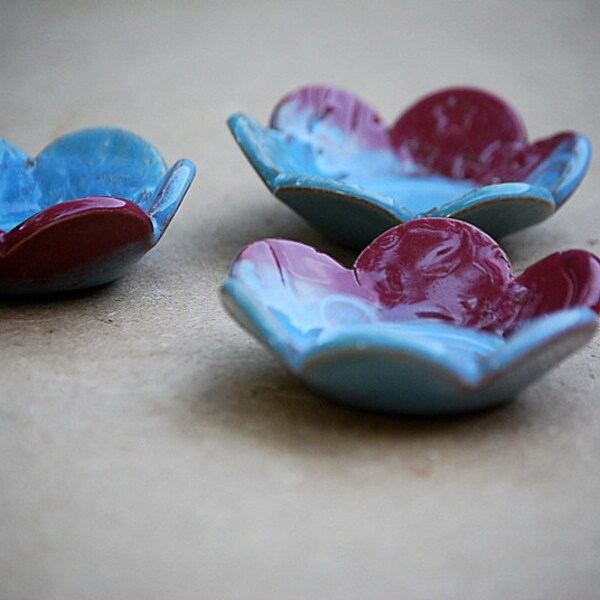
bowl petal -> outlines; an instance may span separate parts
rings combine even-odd
[[[580,184],[588,170],[591,159],[591,142],[585,135],[574,133],[563,133],[531,145],[528,151],[537,154],[539,160],[535,162],[535,166],[527,175],[523,174],[523,179],[534,185],[544,187],[551,191],[554,197],[557,209],[561,207]],[[517,179],[521,174],[512,175],[513,180]]]
[[[323,304],[328,297],[334,295],[367,302],[371,300],[369,294],[360,289],[352,271],[347,269],[328,256],[300,243],[274,239],[256,242],[243,249],[233,262],[228,280],[223,289],[223,294],[230,299],[226,304],[252,333],[268,345],[272,345],[274,340],[279,353],[285,356],[294,356],[305,351],[313,342],[315,336],[327,325],[329,317],[323,309]],[[241,319],[239,314],[231,309],[235,305],[243,306],[245,317]]]
[[[493,332],[501,335],[511,328],[528,293],[526,288],[514,280],[508,259],[498,244],[490,237],[472,225],[454,219],[426,218],[393,228],[381,235],[362,252],[355,262],[356,275],[361,287],[372,290],[384,309],[383,319],[387,321],[405,321],[423,319],[434,319],[460,326]]]
[[[43,208],[44,195],[39,183],[33,175],[33,168],[35,161],[24,152],[8,140],[0,139],[0,230],[6,231],[11,229]]]
[[[157,150],[137,135],[119,129],[105,128],[94,128],[71,133],[53,142],[42,151],[35,160],[35,175],[43,189],[45,206],[50,206],[62,201],[95,196],[108,196],[124,198],[141,205],[145,199],[152,196],[156,187],[167,170],[165,162]]]
[[[290,138],[275,130],[262,127],[251,118],[241,114],[234,114],[228,120],[228,125],[234,137],[249,161],[266,185],[273,191],[277,188],[276,180],[279,175],[301,174],[305,176],[322,176],[314,163],[312,150],[310,146],[294,138]]]
[[[307,86],[289,94],[278,103],[272,114],[270,122],[271,127],[309,143],[327,154],[351,154],[360,148],[381,149],[391,149],[387,128],[377,113],[365,103],[349,92],[328,86]]]
[[[484,376],[480,384],[487,394],[497,398],[510,398],[535,381],[589,341],[598,329],[598,315],[588,308],[581,307],[558,311],[532,320],[506,339],[506,343],[488,356],[482,366]]]
[[[521,230],[544,220],[556,211],[555,199],[552,194],[547,188],[525,183],[502,183],[498,184],[483,186],[423,215],[429,217],[450,217],[463,220],[476,226],[496,238]]]
[[[430,172],[437,172],[452,178],[481,180],[485,175],[498,149],[516,144],[525,144],[527,139],[526,130],[519,116],[507,103],[492,94],[471,88],[449,88],[423,98],[407,110],[396,122],[390,131],[392,143],[401,156],[407,155],[418,164],[423,166]]]
[[[152,221],[154,230],[154,243],[157,243],[164,233],[188,190],[195,176],[196,170],[194,163],[186,159],[181,159],[174,164],[164,176],[154,195],[147,200],[141,203],[141,207],[146,211]]]
[[[138,204],[153,196],[156,188],[166,171],[166,166],[159,152],[138,136],[120,129],[106,128],[96,128],[78,131],[59,138],[42,150],[34,159],[21,152],[12,152],[9,157],[6,151],[8,142],[3,141],[4,153],[0,157],[0,229],[9,230],[36,213],[58,203],[88,197],[110,197],[125,198]]]
[[[152,223],[144,211],[134,203],[116,198],[101,197],[83,199],[61,203],[38,213],[14,229],[0,235],[0,294],[43,293],[83,288],[107,282],[119,276],[154,245]]]
[[[528,268],[517,278],[519,282],[530,290],[530,298],[520,317],[522,321],[541,315],[567,308],[582,306],[590,308],[596,312],[600,312],[600,260],[591,253],[581,250],[569,250],[551,254]]]
[[[280,176],[276,181],[275,196],[291,208],[308,222],[326,233],[331,239],[348,246],[363,248],[381,233],[398,224],[413,220],[417,216],[405,209],[399,209],[395,207],[392,199],[366,190],[352,184],[338,182],[334,180],[310,177]]]

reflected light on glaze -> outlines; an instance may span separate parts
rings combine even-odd
[[[70,218],[91,210],[113,210],[119,219],[126,214],[134,220],[139,219],[147,226],[152,227],[149,217],[141,208],[128,200],[110,197],[89,197],[65,202],[50,207],[44,211],[36,214],[8,232],[0,231],[0,241],[6,248],[10,245],[16,245],[29,235],[33,235],[45,228],[50,226],[61,220]],[[0,253],[3,249],[0,244]]]

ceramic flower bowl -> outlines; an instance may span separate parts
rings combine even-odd
[[[315,390],[340,403],[368,409],[409,414],[449,414],[475,410],[507,401],[594,335],[600,309],[600,260],[589,252],[573,250],[552,254],[514,278],[506,255],[492,239],[471,224],[447,218],[424,218],[394,227],[378,238],[360,254],[351,270],[331,258],[297,242],[273,239],[256,242],[241,250],[222,289],[223,304],[237,321],[276,354],[288,368]]]
[[[424,98],[410,108],[389,129],[371,108],[347,92],[329,87],[306,87],[285,97],[275,108],[269,129],[262,127],[249,117],[241,114],[233,115],[227,122],[237,142],[255,169],[274,195],[331,238],[348,245],[362,248],[376,236],[392,226],[421,217],[453,217],[472,222],[496,238],[545,220],[566,201],[583,179],[589,163],[592,146],[585,136],[567,131],[530,144],[522,120],[504,101],[486,92],[469,88],[448,89]]]
[[[118,129],[98,128],[72,133],[53,142],[34,159],[6,140],[0,140],[0,294],[22,294],[66,291],[99,285],[116,279],[157,243],[180,204],[195,174],[195,166],[188,160],[180,160],[169,169],[156,149],[135,135]]]

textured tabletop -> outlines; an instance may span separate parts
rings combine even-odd
[[[467,417],[433,420],[381,416],[340,408],[312,394],[223,312],[217,293],[233,257],[242,246],[264,237],[284,237],[317,246],[348,264],[356,255],[329,242],[268,192],[234,143],[224,121],[240,110],[265,123],[275,102],[290,90],[308,83],[329,83],[355,91],[390,122],[418,97],[448,85],[477,85],[507,98],[523,116],[532,139],[568,128],[586,133],[600,149],[600,5],[594,0],[462,0],[374,1],[368,3],[324,0],[143,2],[130,0],[33,2],[0,2],[0,134],[34,155],[55,137],[86,126],[107,125],[130,129],[153,143],[171,164],[183,156],[197,163],[197,178],[161,242],[125,278],[95,291],[34,301],[0,299],[0,600],[326,599],[594,600],[600,591],[600,336],[505,407]],[[518,271],[553,251],[578,247],[600,253],[600,169],[594,160],[586,180],[556,217],[501,241]]]

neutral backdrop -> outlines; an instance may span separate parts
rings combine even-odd
[[[244,0],[149,2],[126,0],[36,2],[0,0],[0,133],[33,155],[57,136],[91,125],[119,126],[137,132],[158,147],[170,163],[183,156],[197,162],[198,177],[161,243],[120,281],[96,291],[35,301],[0,300],[0,600],[197,599],[468,599],[589,600],[600,598],[600,336],[505,407],[459,419],[420,420],[368,414],[335,406],[312,394],[230,319],[219,304],[218,289],[237,250],[256,239],[278,236],[304,241],[349,262],[354,255],[330,243],[269,194],[241,154],[224,124],[230,113],[243,110],[265,124],[276,101],[290,90],[308,83],[332,83],[358,93],[390,121],[418,97],[447,85],[480,85],[508,99],[522,115],[533,139],[567,128],[585,132],[600,148],[600,4],[595,0],[412,1]],[[596,161],[582,186],[558,216],[502,241],[517,270],[556,250],[577,247],[600,252],[599,194],[600,170]]]

